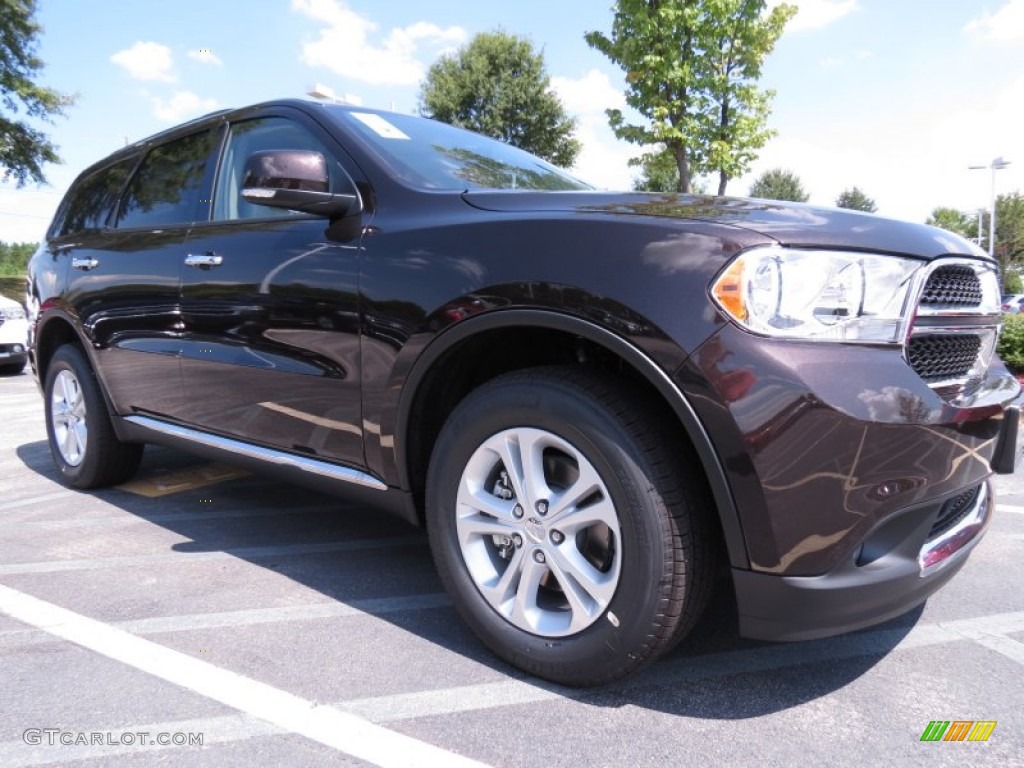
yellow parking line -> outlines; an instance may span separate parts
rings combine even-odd
[[[230,466],[213,463],[193,467],[175,472],[154,472],[153,476],[134,479],[116,487],[122,490],[149,498],[155,498],[191,490],[248,476],[248,472]]]

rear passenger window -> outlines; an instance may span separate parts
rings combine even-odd
[[[183,138],[155,148],[146,157],[130,183],[121,205],[117,224],[118,228],[150,227],[193,222],[199,217],[205,172],[213,146],[214,131],[207,131]]]
[[[102,229],[106,225],[129,174],[137,161],[137,157],[133,157],[102,169],[83,179],[68,193],[64,216],[56,235],[61,236],[88,230]]]

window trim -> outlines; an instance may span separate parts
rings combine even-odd
[[[47,242],[56,241],[88,233],[103,232],[111,229],[111,220],[115,217],[128,184],[135,174],[142,159],[146,153],[137,151],[106,158],[104,162],[90,167],[84,171],[74,180],[65,193],[45,236]],[[67,232],[61,232],[74,198],[83,185],[98,175],[107,172],[115,166],[122,163],[129,164],[128,172],[115,194],[113,205],[107,210],[107,214],[99,227],[75,230]]]
[[[223,119],[215,119],[212,123],[197,125],[189,125],[190,130],[164,137],[158,142],[152,142],[143,149],[136,164],[122,189],[108,222],[107,228],[119,232],[151,231],[157,229],[172,229],[187,228],[203,220],[198,218],[169,222],[155,226],[151,225],[119,226],[118,222],[127,193],[146,160],[154,152],[176,142],[205,133],[211,134],[210,146],[199,187],[200,203],[204,194],[212,195],[211,182],[211,169],[216,168],[223,145],[225,126]],[[202,204],[196,211],[197,216],[202,212]]]
[[[358,167],[336,137],[303,111],[285,106],[274,106],[239,115],[230,120],[224,119],[217,159],[210,183],[210,201],[207,219],[194,222],[196,227],[281,223],[312,221],[326,221],[325,217],[314,214],[300,213],[290,216],[273,216],[239,219],[214,219],[214,200],[225,160],[233,126],[241,123],[274,118],[284,119],[304,129],[329,151],[331,160],[335,162],[355,194],[359,196],[366,211],[366,196],[351,169]]]

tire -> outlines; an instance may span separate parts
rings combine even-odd
[[[699,619],[712,585],[713,547],[708,535],[709,496],[692,451],[664,415],[621,381],[574,369],[539,368],[502,375],[473,391],[456,407],[442,429],[432,455],[426,491],[426,518],[431,549],[442,580],[464,620],[494,653],[524,671],[561,684],[589,687],[631,674],[676,643]]]
[[[136,474],[143,451],[144,445],[124,443],[117,439],[94,372],[81,351],[73,345],[64,345],[57,350],[49,364],[44,389],[47,434],[50,451],[63,483],[76,488],[87,489],[108,486],[123,482]]]

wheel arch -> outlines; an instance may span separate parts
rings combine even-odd
[[[706,430],[686,396],[665,372],[642,350],[626,339],[588,320],[556,311],[536,309],[506,309],[492,312],[463,320],[442,333],[427,346],[410,369],[399,398],[394,435],[394,452],[399,486],[421,500],[430,452],[446,416],[469,390],[452,392],[445,384],[451,378],[448,374],[453,363],[467,364],[474,352],[491,341],[515,334],[523,334],[532,339],[544,334],[543,349],[532,349],[537,358],[524,364],[529,366],[572,361],[581,362],[564,356],[551,359],[566,340],[576,340],[597,351],[652,388],[671,411],[696,452],[713,497],[729,560],[733,567],[749,568],[749,561],[737,510],[724,467]],[[495,368],[488,378],[525,366],[512,360],[506,369]],[[426,409],[426,403],[436,404],[435,395],[441,395],[441,408]]]
[[[46,379],[47,370],[51,359],[55,353],[63,344],[72,343],[80,347],[91,364],[95,363],[89,349],[89,345],[76,329],[75,324],[71,318],[60,311],[53,311],[41,319],[34,331],[32,347],[33,351],[33,359],[38,381],[41,387]]]

